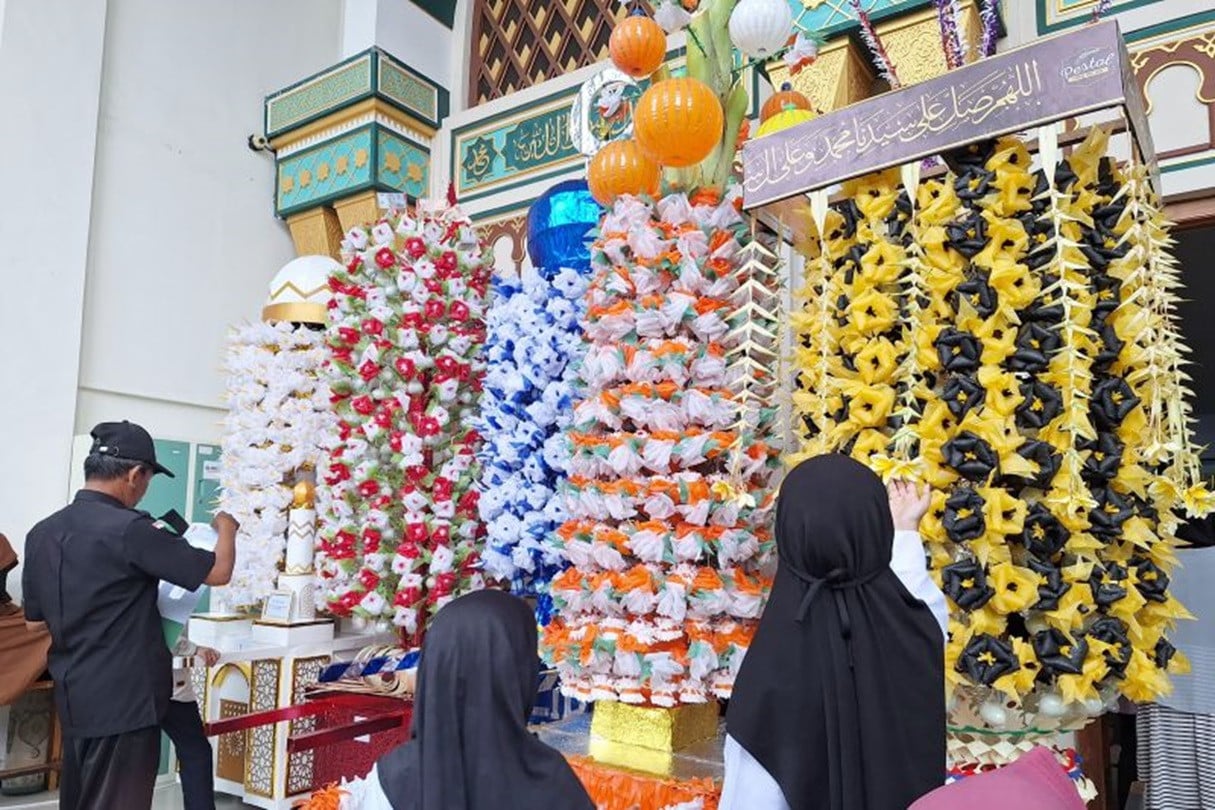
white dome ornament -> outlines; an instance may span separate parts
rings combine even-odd
[[[323,325],[328,321],[328,303],[332,295],[329,285],[329,278],[336,271],[342,269],[341,265],[329,256],[309,255],[296,258],[282,267],[269,285],[269,295],[262,312],[262,320],[269,322],[283,321]]]
[[[768,59],[785,46],[793,31],[793,15],[787,0],[741,0],[732,12],[728,26],[731,41],[751,59]]]

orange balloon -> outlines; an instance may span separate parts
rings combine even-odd
[[[634,131],[636,140],[646,154],[661,165],[677,168],[693,166],[705,159],[723,137],[724,115],[720,101],[708,85],[694,78],[684,77],[658,82],[645,91],[634,109]]]
[[[646,155],[634,140],[617,140],[609,143],[599,150],[590,161],[587,178],[592,197],[602,205],[609,206],[621,195],[645,195],[654,196],[658,193],[661,177],[661,168]]]
[[[791,107],[797,109],[812,111],[812,106],[808,98],[801,93],[793,89],[791,83],[785,81],[779,91],[775,93],[766,101],[761,110],[761,123],[767,120]]]
[[[634,79],[649,76],[661,66],[666,56],[666,36],[661,26],[639,10],[618,23],[613,29],[609,41],[609,50],[613,65]]]

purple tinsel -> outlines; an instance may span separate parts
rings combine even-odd
[[[993,55],[996,49],[996,42],[999,32],[999,18],[996,5],[997,0],[982,0],[981,16],[982,24],[982,33],[980,45],[980,56],[987,57]]]
[[[952,69],[963,65],[967,62],[968,48],[958,29],[959,11],[956,0],[936,0],[939,27],[941,32],[942,44],[948,67]]]
[[[951,69],[961,66],[961,60],[958,51],[958,45],[956,21],[951,18],[947,0],[936,0],[936,6],[942,46],[945,56],[947,66]]]

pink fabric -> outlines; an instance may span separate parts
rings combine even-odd
[[[1085,810],[1085,805],[1072,781],[1049,749],[1040,747],[1024,755],[1012,764],[998,770],[966,778],[954,784],[940,788],[916,801],[908,810],[1024,810],[1029,807],[1038,810]]]

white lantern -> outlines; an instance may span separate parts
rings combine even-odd
[[[787,0],[741,0],[732,12],[728,25],[729,35],[734,44],[748,56],[756,59],[769,57],[784,47],[792,33],[793,19],[792,12]]]

